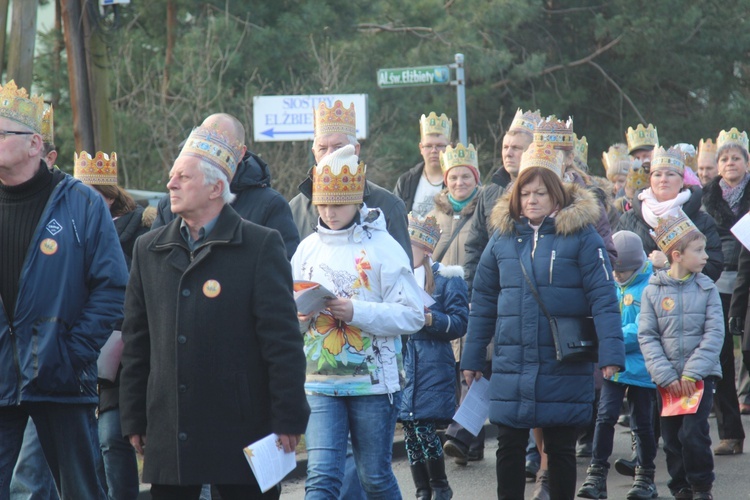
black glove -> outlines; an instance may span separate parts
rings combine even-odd
[[[731,335],[742,336],[744,332],[744,318],[736,317],[730,317],[728,324]]]

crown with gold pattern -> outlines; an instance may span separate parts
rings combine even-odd
[[[607,152],[602,153],[602,162],[608,179],[613,182],[615,177],[619,175],[627,175],[632,168],[632,163],[631,158],[628,153],[627,146],[623,143],[618,143],[610,146]]]
[[[553,171],[558,177],[562,178],[563,170],[563,153],[550,143],[534,141],[522,155],[519,170],[519,175],[524,169],[535,167],[544,168]]]
[[[448,118],[446,114],[442,114],[439,116],[434,112],[430,112],[429,116],[422,115],[420,119],[420,131],[421,139],[425,140],[428,135],[443,135],[450,141],[452,129],[452,120]]]
[[[650,168],[650,173],[660,169],[672,170],[682,176],[684,175],[684,156],[681,149],[673,147],[665,150],[663,147],[657,146],[654,150],[651,161]]]
[[[677,149],[681,150],[684,166],[690,168],[694,173],[697,168],[697,153],[695,148],[692,144],[686,143],[679,143],[672,146]]]
[[[658,218],[658,223],[655,229],[649,231],[651,236],[655,241],[660,249],[664,254],[668,255],[680,241],[693,232],[700,232],[692,221],[680,208],[675,211],[673,211],[666,217],[662,218]]]
[[[518,108],[513,120],[507,132],[525,132],[531,134],[535,133],[536,124],[540,122],[542,118],[539,110],[534,111],[528,110],[530,111],[523,112],[521,108]]]
[[[738,129],[734,127],[728,131],[722,130],[719,135],[716,141],[716,145],[717,151],[728,145],[738,146],[742,148],[747,152],[748,150],[748,134],[744,131],[740,132]]]
[[[7,118],[30,128],[36,133],[41,134],[42,128],[42,121],[44,110],[44,103],[42,97],[32,95],[30,97],[25,88],[17,86],[14,80],[10,80],[5,86],[0,86],[0,117]]]
[[[53,107],[54,106],[50,105],[44,110],[41,128],[41,134],[44,142],[50,144],[54,144],[54,116]]]
[[[314,137],[320,137],[336,133],[341,133],[350,136],[356,137],[356,117],[354,103],[347,109],[340,100],[336,100],[332,108],[328,108],[325,101],[321,101],[314,113]]]
[[[539,121],[536,126],[534,133],[534,142],[542,142],[547,143],[556,149],[564,151],[570,151],[574,149],[573,119],[570,116],[567,121],[559,120],[554,114],[548,117]]]
[[[716,157],[718,148],[711,138],[707,139],[702,139],[699,141],[696,160],[696,165],[704,162],[709,162],[714,165],[718,164],[717,163],[717,158]]]
[[[354,152],[354,145],[347,145],[321,158],[313,170],[312,205],[338,205],[361,204],[363,200],[366,167],[364,163],[360,162]]]
[[[430,215],[422,219],[410,212],[408,215],[408,230],[410,238],[412,244],[422,249],[427,252],[432,253],[441,235],[441,230],[438,224],[436,217]]]
[[[626,133],[626,137],[628,149],[628,153],[631,154],[635,151],[641,149],[652,149],[658,146],[658,136],[656,128],[650,123],[645,129],[642,124],[638,124],[635,130],[631,127],[629,127]]]
[[[627,173],[625,185],[625,188],[636,192],[648,186],[649,184],[649,173],[646,169],[642,167],[642,163],[638,160],[632,160],[632,167]]]
[[[588,145],[586,137],[584,136],[579,139],[575,133],[573,134],[574,150],[573,148],[575,158],[576,158],[584,164],[587,165]]]
[[[87,185],[117,185],[117,155],[113,151],[110,156],[100,151],[97,152],[93,159],[87,151],[83,151],[79,154],[74,154],[74,177]]]
[[[199,126],[192,130],[181,151],[179,156],[190,156],[200,158],[225,173],[229,181],[231,181],[237,168],[238,163],[241,159],[242,148],[242,144],[231,139],[221,131],[213,127]]]

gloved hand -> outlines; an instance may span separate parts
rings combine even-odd
[[[744,318],[736,317],[730,317],[728,324],[731,335],[742,336],[744,332]]]

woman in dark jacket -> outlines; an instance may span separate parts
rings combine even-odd
[[[461,337],[465,334],[468,317],[468,291],[464,278],[464,269],[460,266],[448,266],[432,261],[431,255],[440,236],[440,229],[435,218],[429,215],[424,221],[409,214],[409,231],[412,244],[412,251],[416,264],[414,271],[417,282],[435,300],[426,310],[425,325],[420,331],[408,337],[404,362],[406,380],[399,417],[403,424],[406,448],[418,499],[448,500],[453,496],[446,477],[442,444],[436,433],[436,422],[449,422],[455,411],[455,364],[450,341]]]
[[[529,428],[543,428],[546,451],[549,457],[549,486],[551,498],[574,499],[576,483],[575,446],[578,428],[591,421],[594,396],[593,364],[588,362],[562,363],[558,361],[548,321],[532,291],[532,285],[552,316],[584,317],[593,315],[599,340],[599,361],[604,376],[609,378],[625,365],[625,351],[620,325],[620,317],[610,263],[603,241],[593,226],[600,217],[599,204],[590,193],[577,185],[561,182],[562,160],[560,153],[543,143],[534,143],[524,154],[518,179],[511,191],[500,199],[493,210],[492,223],[496,230],[482,256],[475,277],[466,343],[461,367],[468,384],[482,375],[486,345],[495,341],[490,384],[490,420],[498,426],[497,478],[499,499],[523,499],[525,482],[525,452]]]

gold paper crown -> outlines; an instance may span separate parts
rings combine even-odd
[[[664,218],[658,218],[658,222],[657,226],[654,230],[650,230],[650,234],[657,244],[659,248],[664,254],[669,255],[670,251],[686,236],[694,232],[700,232],[690,218],[679,208],[673,215],[669,215]]]
[[[718,148],[716,144],[710,139],[701,139],[698,145],[698,149],[696,161],[696,164],[707,161],[714,165],[718,162],[716,157]]]
[[[519,170],[519,175],[524,169],[535,167],[544,168],[553,171],[558,177],[562,178],[563,170],[563,153],[550,143],[534,141],[522,155]]]
[[[117,185],[117,155],[113,151],[110,156],[100,151],[97,152],[94,158],[84,150],[79,154],[74,154],[74,177],[87,185]]]
[[[685,143],[678,143],[673,146],[674,148],[679,150],[682,155],[682,159],[685,167],[689,167],[693,172],[697,169],[697,156],[695,147],[691,144]]]
[[[584,136],[579,139],[575,133],[573,134],[574,144],[574,156],[584,164],[587,165],[588,145],[586,137]]]
[[[433,252],[437,243],[440,238],[441,230],[438,224],[436,217],[430,215],[422,219],[410,212],[408,215],[408,230],[412,244],[428,252]]]
[[[42,97],[38,96],[29,96],[26,89],[17,87],[14,80],[10,80],[4,87],[0,85],[0,116],[14,121],[30,128],[36,133],[41,134],[42,128],[42,119],[44,111],[44,103]]]
[[[641,165],[640,161],[636,160],[633,160],[633,166],[628,172],[626,178],[625,187],[632,190],[635,192],[649,185],[649,174]]]
[[[523,112],[521,108],[518,108],[514,118],[508,130],[510,132],[525,132],[530,134],[534,133],[537,124],[542,118],[539,110],[534,111],[528,110],[530,111]]]
[[[656,147],[658,144],[658,136],[656,128],[650,123],[645,129],[642,124],[638,124],[635,130],[631,127],[628,128],[626,135],[628,150],[629,154],[632,154],[635,150],[651,147]]]
[[[440,159],[441,168],[444,174],[448,172],[452,168],[460,166],[465,166],[478,171],[478,165],[477,154],[473,144],[469,144],[468,148],[459,142],[455,148],[447,146],[444,152],[441,152]]]
[[[534,137],[534,142],[542,142],[550,144],[554,148],[559,150],[568,151],[573,150],[573,120],[571,116],[564,122],[556,118],[556,115],[552,115],[540,121],[535,128]]]
[[[632,164],[625,144],[621,143],[617,143],[610,146],[607,152],[602,153],[602,162],[608,179],[614,182],[614,177],[618,175],[627,175],[631,168]]]
[[[678,148],[672,147],[667,150],[659,146],[654,149],[651,161],[650,168],[651,173],[659,169],[667,169],[675,171],[682,176],[684,173],[684,157],[682,151]]]
[[[421,139],[425,140],[427,136],[431,134],[444,135],[449,141],[451,137],[452,125],[452,120],[450,119],[444,114],[437,116],[435,112],[430,112],[429,116],[422,115],[420,119],[420,129]]]
[[[314,137],[320,137],[336,133],[341,133],[350,136],[356,137],[356,116],[353,102],[348,109],[344,108],[342,101],[336,100],[332,108],[328,108],[325,101],[321,101],[314,114]]]
[[[728,131],[723,130],[720,132],[716,142],[717,151],[727,145],[734,145],[742,148],[746,151],[748,151],[748,134],[744,131],[740,133],[738,129],[734,127]]]
[[[323,157],[313,170],[313,184],[312,205],[340,205],[359,204],[363,202],[366,166],[360,162],[354,152],[354,145],[347,145]]]
[[[41,133],[44,143],[54,144],[54,114],[53,107],[54,106],[50,105],[44,110],[41,128]]]
[[[219,169],[226,174],[228,180],[231,181],[237,168],[238,163],[241,159],[242,148],[242,144],[232,140],[218,129],[211,127],[200,126],[193,129],[180,152],[180,156],[186,155],[199,158]]]

